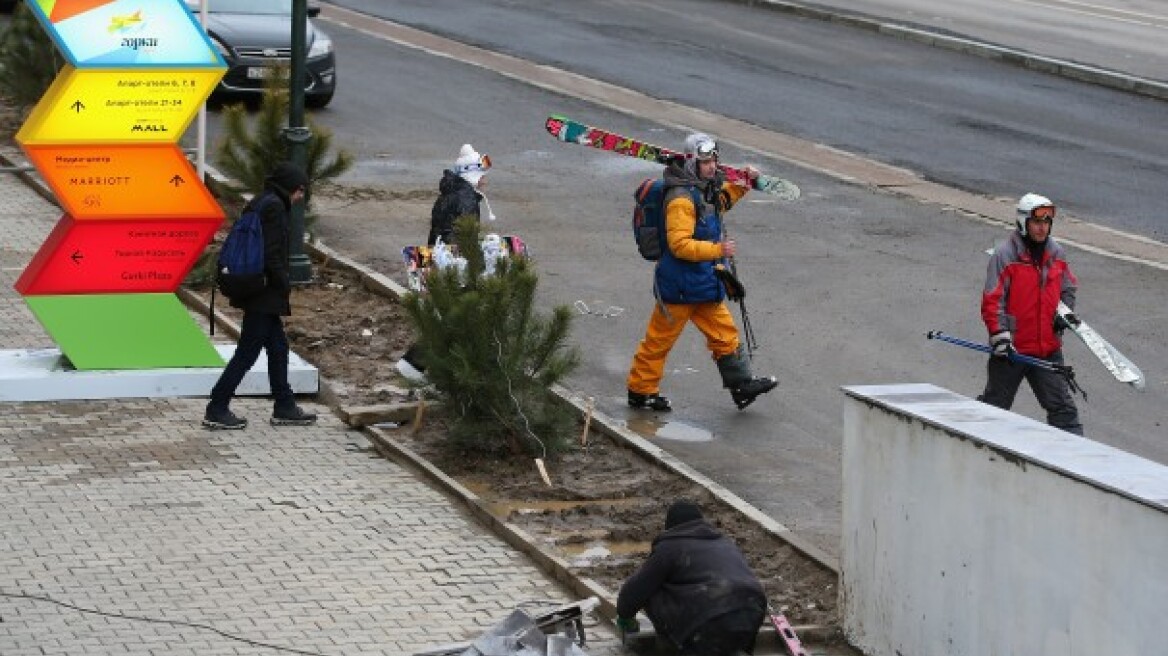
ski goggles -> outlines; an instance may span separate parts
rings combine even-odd
[[[487,172],[491,167],[492,163],[490,157],[487,155],[480,155],[479,160],[476,162],[459,166],[457,172],[458,173],[474,172],[483,173]]]
[[[1056,208],[1052,205],[1048,205],[1033,208],[1029,214],[1028,219],[1041,223],[1051,224],[1056,214]]]
[[[702,140],[697,143],[695,147],[695,156],[697,160],[702,161],[718,158],[718,152],[716,142],[709,140]]]

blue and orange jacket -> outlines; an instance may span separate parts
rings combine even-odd
[[[1034,261],[1022,236],[1015,231],[1011,237],[996,248],[989,262],[981,309],[983,319],[990,336],[1007,330],[1011,332],[1015,349],[1022,354],[1045,359],[1061,349],[1061,340],[1054,327],[1054,318],[1060,300],[1073,310],[1078,282],[1065,258],[1065,250],[1052,238],[1048,238],[1039,263]]]
[[[690,169],[678,162],[668,166],[663,174],[666,188],[664,203],[667,246],[655,269],[655,292],[659,300],[668,304],[691,304],[723,301],[725,297],[724,287],[714,272],[714,266],[723,260],[721,241],[723,232],[721,215],[745,195],[748,189],[728,182],[699,180]],[[720,207],[715,207],[711,202],[703,201],[696,208],[689,188],[696,187],[699,191],[713,184],[717,189],[714,199]]]

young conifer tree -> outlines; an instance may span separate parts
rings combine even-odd
[[[544,456],[565,449],[575,428],[575,413],[550,390],[579,365],[579,352],[567,343],[573,314],[568,306],[557,306],[548,317],[538,312],[535,306],[538,277],[527,258],[502,258],[491,275],[482,275],[485,267],[478,222],[468,215],[455,223],[455,242],[468,263],[463,273],[453,268],[434,271],[428,279],[426,294],[409,293],[403,303],[419,336],[420,357],[426,364],[425,375],[443,398],[443,407],[452,419],[450,437],[455,444],[481,453]]]
[[[289,146],[282,133],[288,124],[290,98],[285,65],[269,77],[256,115],[252,118],[245,103],[223,107],[224,136],[218,142],[215,152],[215,164],[226,174],[238,183],[232,191],[256,194],[263,190],[264,180],[274,162],[286,161],[289,156]],[[332,132],[317,123],[307,114],[304,120],[313,135],[306,148],[306,173],[314,184],[337,177],[353,166],[354,159],[351,153],[340,148],[329,160],[333,139]],[[314,217],[309,213],[306,218],[310,225]]]

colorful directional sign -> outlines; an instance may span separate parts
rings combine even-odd
[[[173,293],[152,294],[92,294],[25,296],[25,301],[39,321],[53,337],[72,365],[78,370],[115,369],[145,369],[179,367],[220,367],[224,362],[207,338],[205,331],[193,321],[188,310]]]
[[[223,361],[174,293],[222,222],[222,212],[176,144],[204,101],[225,72],[223,61],[181,0],[28,0],[29,6],[69,60],[15,137],[67,210],[15,286],[75,369],[122,369],[217,366]]]
[[[79,221],[65,215],[15,284],[15,289],[23,295],[163,292],[174,292],[214,235],[221,220],[147,221]]]
[[[22,145],[116,143],[176,143],[224,73],[223,69],[81,69],[65,66],[58,77],[32,111],[28,120],[17,133],[16,140]]]
[[[60,145],[38,146],[25,145],[24,149],[35,167],[41,172],[68,213],[82,220],[180,217],[221,219],[221,208],[198,178],[197,172],[177,146]]]
[[[183,2],[174,0],[30,0],[28,4],[62,51],[70,64],[76,67],[109,67],[130,66],[193,67],[222,66],[223,62],[217,51]]]

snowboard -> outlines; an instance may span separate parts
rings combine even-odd
[[[686,154],[643,142],[598,128],[586,125],[560,115],[552,115],[546,120],[545,127],[549,134],[563,142],[578,144],[658,163],[667,164],[673,161],[686,158]],[[728,181],[789,201],[797,200],[801,194],[799,187],[789,180],[760,174],[752,186],[745,169],[719,164],[718,168],[722,171]]]
[[[459,256],[457,246],[453,244],[444,244],[440,242],[433,246],[420,245],[403,247],[401,252],[405,270],[406,286],[412,292],[423,293],[427,290],[426,279],[429,273],[440,268],[465,266],[465,259]],[[495,260],[500,257],[525,257],[529,254],[525,242],[517,235],[501,235],[487,234],[481,243],[487,266],[487,273],[493,273]]]

